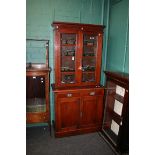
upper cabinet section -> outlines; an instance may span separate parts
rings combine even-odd
[[[55,86],[58,87],[78,86],[95,85],[99,85],[100,81],[101,63],[102,52],[103,32],[104,26],[98,25],[71,23],[55,22],[51,25],[54,27],[54,43],[55,65]]]

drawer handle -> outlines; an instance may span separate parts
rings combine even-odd
[[[69,93],[68,92],[67,97],[72,97],[72,95],[73,94]]]
[[[89,92],[91,93],[88,95],[93,96],[95,95],[95,92]]]

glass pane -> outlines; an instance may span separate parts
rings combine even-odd
[[[74,46],[72,47],[62,47],[61,58],[61,70],[62,72],[66,72],[75,71],[75,47]]]
[[[74,83],[75,83],[75,74],[62,74],[64,73],[61,74],[62,80],[61,78],[61,83],[69,83],[67,84],[71,83],[69,84]]]
[[[65,34],[61,34],[61,41],[62,45],[75,45],[76,43],[76,34],[67,34],[63,33]]]
[[[75,63],[76,59],[75,61],[76,55],[76,34],[61,34],[61,83],[75,83]]]
[[[123,106],[124,99],[118,92],[123,89],[125,88],[123,88],[110,81],[107,81],[106,99],[105,102],[105,112],[103,125],[103,129],[105,133],[109,136],[114,143],[115,144],[117,144],[118,137],[119,131],[120,126],[122,122],[122,117],[121,119]]]
[[[95,82],[95,74],[93,73],[83,73],[82,78],[82,82]]]
[[[82,71],[95,71],[96,67],[95,69],[96,65],[95,67],[96,63],[96,60],[94,58],[90,57],[91,58],[85,57],[83,57],[82,66]]]
[[[83,70],[82,77],[82,82],[95,82],[95,76],[96,64],[96,60],[97,44],[97,35],[89,34],[84,34],[84,45],[83,49],[82,66],[82,72]]]
[[[46,106],[45,89],[45,77],[43,76],[27,76],[26,79],[26,112],[46,112]]]
[[[89,34],[84,34],[84,45],[89,46],[91,46],[96,47],[97,43],[97,35]]]

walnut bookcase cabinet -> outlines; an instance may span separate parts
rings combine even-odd
[[[104,119],[103,121],[102,132],[105,137],[111,145],[118,152],[124,153],[129,151],[129,81],[128,74],[122,73],[105,71],[106,76],[106,80],[105,99],[104,97],[105,104]]]
[[[85,24],[73,23],[55,22],[51,25],[54,27],[54,42],[55,78],[55,82],[52,86],[54,92],[55,102],[55,136],[60,137],[91,132],[97,131],[101,130],[102,126],[103,110],[103,102],[104,88],[100,85],[101,65],[102,52],[103,32],[104,26],[98,25]]]
[[[44,63],[31,63],[31,62],[26,64],[26,122],[30,124],[31,123],[48,123],[50,126],[50,115],[49,96],[49,74],[50,70],[48,62],[49,56],[49,42],[48,40],[44,40],[28,39],[30,41],[37,41],[45,42],[46,44],[46,53],[45,51],[46,57],[46,62]]]

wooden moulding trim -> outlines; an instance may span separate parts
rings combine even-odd
[[[108,134],[104,134],[106,133],[102,130],[101,129],[101,133],[109,144],[112,145],[110,146],[114,148],[112,149],[116,149],[116,151],[118,146],[114,144],[111,140],[112,139],[108,139],[110,138],[106,135]]]
[[[48,72],[52,70],[49,68],[43,68],[39,69],[33,68],[28,68],[27,67],[26,72]]]
[[[71,87],[59,88],[55,88],[54,84],[50,85],[52,86],[52,91],[55,92],[60,92],[64,91],[62,92],[67,91],[65,92],[71,91],[84,90],[97,89],[104,89],[104,86],[101,85],[97,87],[93,86],[80,86],[82,87],[79,86],[75,87]]]
[[[58,138],[59,137],[70,136],[80,134],[82,134],[94,132],[101,131],[102,126],[95,126],[97,127],[86,128],[82,128],[74,130],[69,131],[55,132],[55,136]]]
[[[129,83],[129,74],[121,72],[114,72],[108,71],[104,71],[106,75],[107,76],[111,78],[111,79],[120,80],[118,81],[122,80],[120,81],[125,82]]]
[[[38,39],[30,38],[25,39],[28,41],[45,41],[49,42],[49,39]]]
[[[90,24],[78,23],[64,22],[62,22],[56,21],[52,23],[51,26],[60,25],[68,25],[73,26],[71,25],[76,26],[74,25],[78,26],[76,25],[83,26],[92,26],[97,27],[95,26],[103,28],[107,27],[103,25]]]

